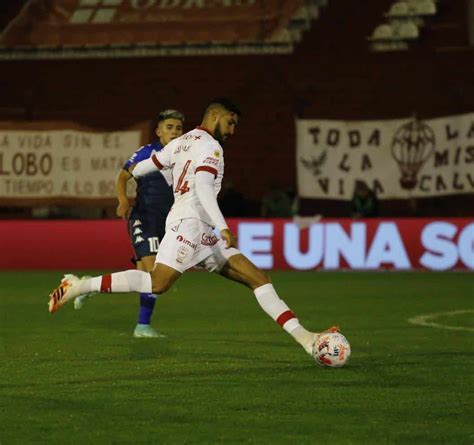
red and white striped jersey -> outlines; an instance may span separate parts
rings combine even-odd
[[[167,225],[179,220],[187,218],[196,218],[212,226],[214,223],[202,205],[196,193],[195,180],[195,173],[199,171],[206,171],[211,173],[215,176],[214,189],[216,198],[220,190],[224,171],[223,149],[216,139],[204,129],[197,127],[178,138],[174,139],[161,150],[153,155],[151,159],[160,170],[171,169],[173,178],[173,189],[175,201],[167,217]]]

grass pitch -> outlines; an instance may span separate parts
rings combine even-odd
[[[47,295],[60,279],[60,273],[34,272],[0,272],[1,365],[0,400],[0,444],[141,444],[237,444],[470,444],[474,443],[473,402],[474,274],[434,273],[341,273],[291,272],[271,273],[276,288],[307,328],[317,330],[338,323],[352,345],[352,356],[346,368],[333,370],[317,367],[298,345],[260,310],[252,294],[243,287],[207,273],[185,273],[176,288],[159,298],[152,324],[169,337],[165,339],[135,339],[131,337],[137,314],[137,295],[97,295],[80,311],[74,311],[71,303],[54,315],[47,313]],[[443,313],[433,320],[442,327],[426,327],[409,324],[407,319],[430,313]],[[459,310],[472,311],[451,315],[445,314]],[[451,331],[444,326],[463,328]]]

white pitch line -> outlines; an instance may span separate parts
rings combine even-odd
[[[458,310],[454,311],[438,313],[431,314],[421,315],[408,319],[408,322],[415,325],[425,326],[438,328],[443,329],[461,331],[467,331],[474,332],[474,328],[470,327],[458,326],[452,326],[435,323],[429,320],[435,319],[441,316],[453,316],[461,314],[470,313],[474,313],[474,310]]]

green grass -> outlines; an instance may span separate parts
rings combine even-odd
[[[474,332],[448,330],[411,325],[406,320],[417,315],[474,309],[474,274],[434,273],[348,273],[284,272],[271,274],[277,290],[307,328],[316,330],[338,323],[352,345],[352,358],[345,368],[334,370],[317,367],[303,350],[259,309],[252,294],[243,287],[207,273],[187,273],[177,284],[177,288],[159,298],[152,324],[168,335],[167,339],[132,339],[131,334],[135,323],[138,297],[134,295],[98,295],[77,313],[70,304],[53,316],[47,312],[47,295],[61,276],[57,273],[35,272],[0,272],[1,363],[0,368],[0,444],[141,444],[234,444],[470,444],[474,442],[473,410]],[[439,324],[473,327],[474,312],[437,318]]]

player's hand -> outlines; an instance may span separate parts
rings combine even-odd
[[[228,248],[232,247],[237,248],[237,237],[228,229],[224,229],[220,231],[221,237],[226,243],[226,248]]]
[[[130,212],[131,209],[128,200],[126,201],[120,202],[116,210],[116,215],[123,219],[128,219]]]

